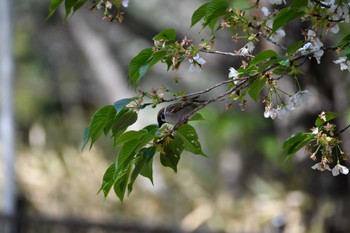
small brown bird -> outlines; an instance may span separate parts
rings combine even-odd
[[[157,120],[159,125],[159,129],[164,123],[172,124],[170,125],[175,125],[181,121],[185,116],[187,117],[191,117],[195,112],[191,112],[194,110],[198,107],[202,105],[206,101],[198,100],[197,99],[198,97],[195,98],[187,99],[181,102],[178,102],[167,106],[162,108],[158,113]],[[186,116],[189,114],[191,114],[190,116]]]

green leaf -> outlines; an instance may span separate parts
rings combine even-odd
[[[289,58],[285,57],[281,58],[279,60],[279,65],[284,66],[281,68],[284,68],[290,66],[290,62]]]
[[[128,194],[129,196],[133,188],[133,185],[137,177],[140,173],[145,163],[145,160],[141,153],[136,158],[134,163],[134,167],[131,173],[128,185]]]
[[[87,1],[88,0],[78,0],[78,2],[74,5],[73,10],[73,12],[75,12],[84,5]]]
[[[194,121],[205,120],[201,114],[197,112],[197,113],[194,114],[190,119],[190,121]]]
[[[92,117],[90,122],[88,136],[85,136],[82,150],[87,143],[91,138],[91,143],[90,148],[90,150],[92,146],[101,135],[103,133],[105,128],[110,120],[110,119],[115,117],[116,112],[113,106],[114,105],[106,105],[101,108],[97,111],[96,111]]]
[[[143,50],[142,50],[137,56],[132,59],[129,65],[129,81],[134,83],[135,88],[139,83],[141,79],[147,72],[149,70],[166,55],[166,51],[160,51],[154,52],[151,48],[147,48]]]
[[[153,40],[158,40],[171,41],[175,40],[176,35],[176,31],[173,29],[166,29],[164,30],[156,35],[156,36],[153,37]]]
[[[264,87],[266,83],[266,77],[257,77],[248,88],[248,92],[252,99],[253,99],[256,103],[258,99],[260,94]]]
[[[297,18],[300,18],[304,13],[305,12],[301,11],[301,8],[287,7],[279,11],[274,20],[272,30],[274,32],[281,27],[285,26],[286,25],[291,21]]]
[[[125,141],[118,155],[117,162],[117,171],[116,180],[114,186],[114,190],[117,195],[122,202],[125,194],[126,188],[128,188],[128,195],[132,190],[133,184],[137,177],[140,173],[150,179],[153,185],[152,166],[152,158],[156,151],[154,147],[148,148],[143,147],[148,143],[150,139],[149,135],[153,134],[151,138],[154,138],[154,134],[153,130],[148,132],[145,128],[139,132],[146,133],[142,138],[138,136],[131,139]],[[148,140],[143,139],[148,136]],[[135,133],[131,133],[130,135]]]
[[[345,48],[343,54],[344,52],[344,54],[348,59],[349,61],[350,59],[350,46],[349,46]]]
[[[71,11],[75,5],[76,4],[80,1],[78,0],[65,0],[65,11],[66,11],[64,19],[66,20],[66,19],[71,12]]]
[[[263,73],[268,69],[272,67],[277,66],[275,65],[279,62],[278,61],[277,57],[271,57],[270,59],[266,61],[259,64],[257,71],[257,73]]]
[[[183,142],[184,148],[184,150],[191,152],[195,154],[199,154],[204,156],[207,157],[203,152],[201,148],[201,146],[198,140],[198,136],[194,128],[191,126],[187,124],[180,126],[177,132],[178,136],[180,137]]]
[[[133,171],[132,171],[128,185],[128,195],[130,194],[133,188],[133,185],[138,175],[140,174],[150,179],[150,180],[153,185],[153,174],[152,165],[153,157],[156,151],[155,147],[152,147],[148,148],[143,148],[134,160],[133,162],[134,166]]]
[[[89,134],[90,128],[88,127],[86,127],[84,131],[83,142],[83,144],[81,150],[82,151],[87,144],[89,140]]]
[[[133,163],[129,163],[123,170],[119,170],[118,168],[118,174],[115,182],[113,187],[114,187],[115,194],[117,195],[121,202],[123,202],[124,197],[128,182],[132,166],[133,166]]]
[[[342,48],[343,49],[345,49],[343,48],[348,46],[349,46],[350,42],[350,34],[347,35],[338,43],[338,47]]]
[[[156,132],[154,131],[158,130],[158,125],[154,124],[150,125],[149,125],[143,128],[143,129],[148,131],[148,132],[152,131]]]
[[[135,82],[134,83],[134,85],[137,86],[140,80],[144,74],[142,75],[140,70],[142,66],[143,66],[148,62],[149,62],[153,54],[153,52],[152,48],[147,48],[143,50],[140,53],[132,59],[129,65],[128,73],[129,75],[129,81]]]
[[[129,177],[133,167],[137,161],[136,153],[135,150],[138,145],[138,141],[137,139],[135,140],[131,140],[124,143],[118,155],[117,160],[117,173],[116,180],[114,186],[114,191],[121,201],[123,201],[123,200],[129,179]]]
[[[319,115],[315,122],[315,124],[317,127],[322,125],[327,122],[329,122],[329,121],[334,119],[334,118],[338,117],[338,113],[334,112],[325,112],[324,117],[325,115],[325,119],[326,120],[322,119],[321,118]]]
[[[117,114],[117,117],[115,122],[112,128],[112,133],[113,133],[112,137],[114,137],[114,142],[116,142],[118,138],[130,125],[134,124],[137,120],[137,114],[135,111],[124,108],[122,111]]]
[[[124,98],[126,99],[122,99],[115,102],[114,103],[113,105],[116,110],[118,113],[127,105],[133,100],[136,98]]]
[[[202,19],[205,17],[206,13],[206,9],[209,4],[210,3],[206,3],[204,4],[197,9],[193,14],[191,20],[191,27],[192,27],[196,24]]]
[[[58,7],[63,1],[64,0],[51,0],[51,2],[49,8],[49,13],[46,19],[49,19],[51,16],[52,18],[52,16]]]
[[[177,172],[177,165],[180,159],[180,156],[184,148],[183,142],[179,136],[175,135],[173,139],[169,141],[165,146],[164,144],[164,152],[161,152],[160,155],[160,159],[161,163],[163,166],[172,168],[175,171],[173,172]]]
[[[283,145],[283,149],[287,152],[287,158],[291,158],[289,157],[294,154],[310,142],[314,137],[314,135],[312,134],[303,132],[299,132],[299,133],[293,135],[285,141]]]
[[[149,142],[155,138],[156,132],[158,130],[158,126],[157,129],[155,129],[150,131],[146,134],[142,136],[139,140],[139,144],[138,149],[142,149],[141,148],[146,146]]]
[[[142,130],[138,131],[128,131],[124,133],[119,136],[115,143],[115,146],[117,146],[126,142],[130,140],[138,140],[148,133],[146,130]]]
[[[117,166],[118,170],[123,170],[130,162],[135,156],[136,155],[135,151],[139,144],[138,141],[138,139],[132,139],[134,140],[130,140],[124,143],[119,153],[118,152],[117,162]]]
[[[225,0],[213,0],[207,5],[205,15],[205,19],[203,24],[203,28],[209,25],[209,27],[213,30],[214,27],[221,17],[227,14],[227,10],[229,6],[228,2]]]
[[[153,162],[153,158],[156,152],[156,148],[154,147],[148,147],[150,148],[145,148],[145,150],[143,152],[144,160],[145,162],[140,173],[143,176],[149,179],[153,185],[153,167],[152,169]]]
[[[308,5],[308,1],[302,0],[293,0],[291,4],[290,3],[290,7],[294,8],[298,8],[307,6]]]
[[[105,173],[103,177],[102,184],[102,185],[99,191],[97,192],[99,193],[102,191],[104,195],[105,199],[110,191],[110,190],[113,186],[116,180],[115,178],[116,170],[116,165],[114,162],[113,164],[109,166]]]
[[[261,52],[256,55],[255,56],[249,63],[249,66],[257,64],[267,59],[273,58],[274,57],[278,57],[278,55],[275,51],[271,50],[266,50],[262,52]]]
[[[298,42],[294,43],[287,47],[287,54],[289,54],[289,55],[294,53],[303,46],[303,41],[296,41]]]

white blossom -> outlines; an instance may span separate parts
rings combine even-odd
[[[269,8],[263,7],[262,6],[261,10],[264,15],[264,16],[268,16],[270,13],[271,12],[267,9]]]
[[[277,29],[279,30],[275,30],[277,31],[273,33],[272,34],[270,37],[274,42],[278,42],[279,40],[285,36],[285,31],[282,29]],[[273,26],[273,20],[267,20],[266,25],[267,27],[272,28]]]
[[[110,1],[106,1],[105,6],[107,9],[111,9],[113,5]]]
[[[100,0],[97,5],[96,4],[97,9],[101,9],[103,6],[103,2],[104,4],[103,0]]]
[[[277,110],[276,108],[278,118],[281,119],[289,113],[288,109],[284,106],[279,106],[278,108],[277,106]]]
[[[197,54],[197,55],[192,58],[194,59],[189,59],[190,65],[189,71],[192,72],[196,71],[197,72],[201,71],[201,66],[207,62],[203,59],[203,58],[198,55],[200,54]]]
[[[266,118],[270,118],[269,117],[274,120],[278,115],[277,109],[274,108],[270,105],[269,105],[265,107],[264,117]]]
[[[332,175],[335,176],[339,175],[341,173],[345,175],[347,175],[349,173],[349,169],[346,167],[342,165],[341,165],[338,163],[332,170]]]
[[[236,79],[239,75],[239,73],[235,68],[231,67],[230,66],[229,71],[230,71],[228,76],[229,78],[233,78]]]
[[[321,1],[321,3],[323,6],[332,7],[330,6],[334,5],[335,0],[330,0],[326,1]]]
[[[319,133],[319,129],[320,128],[316,127],[312,129],[312,134],[317,135]]]
[[[318,64],[320,64],[320,60],[324,53],[323,48],[322,50],[323,44],[319,39],[316,34],[313,30],[309,30],[307,34],[307,38],[309,42],[308,42],[302,47],[297,50],[299,52],[303,54],[305,54],[312,53],[314,58],[316,58]]]
[[[342,71],[347,69],[348,70],[350,71],[350,61],[346,58],[348,57],[342,56],[344,57],[338,57],[340,58],[334,61],[332,61],[336,64],[340,64],[340,68]]]
[[[322,162],[318,163],[312,166],[311,168],[315,170],[316,169],[321,171],[325,171],[326,170],[331,171],[331,170],[328,164],[323,164],[325,163]]]
[[[312,43],[309,42],[307,43],[304,45],[302,45],[304,46],[297,50],[300,52],[305,52],[303,51],[308,52],[306,51],[311,50],[312,46]]]
[[[288,104],[286,105],[287,109],[292,110],[293,110],[298,107],[305,103],[312,95],[308,90],[302,90],[304,91],[299,91],[290,97],[289,100]]]
[[[251,53],[255,47],[254,43],[250,42],[248,42],[244,47],[239,50],[241,55],[247,56],[247,55],[251,54]]]
[[[282,29],[278,29],[271,37],[274,41],[278,41],[282,38],[285,37],[285,31]]]
[[[332,31],[331,32],[335,34],[339,32],[339,28],[338,24],[336,24],[328,30]]]
[[[286,116],[289,112],[287,108],[284,106],[277,106],[277,108],[275,108],[270,104],[265,107],[264,117],[266,118],[277,119],[275,118],[281,119]]]
[[[129,1],[130,0],[123,0],[122,3],[122,4],[125,8],[128,7]]]
[[[320,64],[321,60],[320,62],[322,55],[323,57],[324,51],[323,50],[319,50],[315,52],[314,51],[313,55],[315,59],[316,59],[318,64]]]

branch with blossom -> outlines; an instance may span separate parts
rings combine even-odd
[[[171,168],[176,172],[181,153],[186,150],[195,154],[205,155],[202,150],[195,129],[186,123],[196,112],[212,103],[225,100],[228,107],[237,102],[243,111],[246,107],[246,99],[250,98],[264,105],[263,117],[275,120],[283,118],[291,111],[305,104],[312,94],[300,86],[298,80],[302,75],[301,68],[309,59],[315,59],[317,64],[321,64],[325,51],[336,51],[340,57],[333,62],[343,70],[350,70],[350,35],[345,36],[340,42],[331,46],[325,46],[323,38],[326,33],[338,34],[341,28],[340,24],[350,23],[349,13],[350,3],[345,0],[307,0],[294,0],[288,5],[285,0],[270,0],[266,4],[258,0],[244,8],[238,8],[226,0],[210,0],[201,5],[192,15],[191,26],[201,23],[202,29],[207,28],[212,32],[211,39],[202,39],[200,44],[193,43],[191,38],[185,37],[180,41],[176,41],[176,31],[168,28],[154,36],[152,47],[143,50],[131,60],[128,72],[129,80],[139,92],[137,97],[118,100],[112,105],[104,106],[94,114],[84,134],[84,146],[90,141],[92,146],[102,133],[112,132],[115,147],[120,147],[117,162],[111,165],[106,171],[101,189],[106,197],[113,186],[118,197],[123,200],[126,189],[131,192],[134,181],[139,174],[152,180],[152,160],[155,154],[159,153],[162,165]],[[336,113],[322,112],[315,121],[315,126],[309,131],[296,133],[284,142],[283,147],[288,157],[305,147],[311,159],[319,161],[311,168],[323,171],[331,171],[333,175],[348,174],[349,169],[342,164],[347,159],[342,149],[339,134],[345,131],[348,127],[336,132],[336,126],[332,121],[337,117]],[[201,72],[207,68],[203,54],[220,55],[241,59],[241,65],[227,67],[228,73],[224,80],[202,90],[187,93],[183,90],[173,92],[166,87],[154,88],[150,92],[142,91],[139,84],[153,66],[158,63],[165,63],[168,70],[176,70],[185,63],[189,64],[189,72]],[[154,125],[149,125],[138,131],[130,131],[126,129],[136,121],[138,112],[148,106],[154,107],[161,103],[175,102],[180,106],[187,107],[194,100],[224,85],[227,90],[205,101],[198,102],[191,110],[186,112],[174,126],[166,124],[159,128]],[[108,21],[116,20],[121,22],[123,18],[122,8],[128,7],[129,0],[94,0],[92,9],[104,10],[104,19]],[[242,41],[244,46],[231,51],[220,51],[215,48],[215,33],[222,30],[230,34],[233,42]],[[294,21],[308,25],[301,29],[301,40],[288,44],[282,39],[288,35],[283,28]],[[66,0],[66,16],[82,6],[87,0]],[[278,47],[280,51],[268,50],[254,53],[255,47],[263,40]],[[284,89],[279,80],[288,78],[295,83],[295,90],[290,93]],[[51,1],[49,16],[64,1]],[[171,93],[172,97],[164,99],[165,93]]]

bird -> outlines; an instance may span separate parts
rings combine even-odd
[[[199,107],[203,105],[205,101],[204,100],[200,100],[196,99],[199,97],[193,97],[195,98],[186,99],[180,102],[174,103],[164,107],[159,110],[157,118],[159,129],[165,123],[167,123],[176,126],[180,121],[185,120],[184,123],[187,121],[188,118],[192,116],[195,112],[194,110]],[[185,116],[187,119],[184,119]]]

